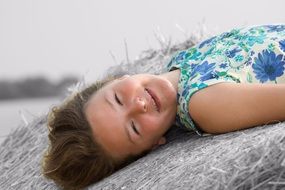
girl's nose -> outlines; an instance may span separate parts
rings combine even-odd
[[[137,97],[135,100],[134,105],[134,109],[133,111],[139,112],[143,112],[143,113],[147,111],[147,107],[146,100],[140,97]]]

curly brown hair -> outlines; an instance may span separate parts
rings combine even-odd
[[[66,100],[61,106],[54,107],[49,114],[48,119],[48,125],[49,132],[48,136],[49,140],[49,147],[43,158],[42,167],[44,176],[55,181],[59,185],[65,189],[80,189],[100,180],[147,153],[146,151],[140,155],[127,157],[123,160],[116,160],[109,155],[96,140],[92,134],[92,130],[86,118],[84,107],[92,95],[109,82],[116,78],[109,78],[99,81],[90,86]]]

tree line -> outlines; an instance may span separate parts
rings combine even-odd
[[[43,77],[27,78],[22,80],[12,81],[4,80],[0,81],[0,100],[27,98],[52,97],[61,96],[65,95],[66,89],[67,87],[77,82],[78,78],[71,76],[70,77],[66,77],[55,83],[54,83]]]

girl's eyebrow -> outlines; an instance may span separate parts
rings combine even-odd
[[[130,138],[129,130],[128,132],[127,127],[123,127],[125,128],[125,131],[128,137],[129,141],[133,144],[135,144],[131,137]]]
[[[112,109],[115,110],[114,107],[114,106],[109,100],[105,94],[104,97],[105,101],[109,104]]]

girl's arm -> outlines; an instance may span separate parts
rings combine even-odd
[[[233,83],[223,82],[205,88],[195,93],[191,98],[189,104],[189,112],[191,116],[201,129],[208,133],[216,134],[219,133],[223,133],[248,128],[259,125],[274,123],[285,120],[285,84],[264,84],[256,83],[258,84]]]

